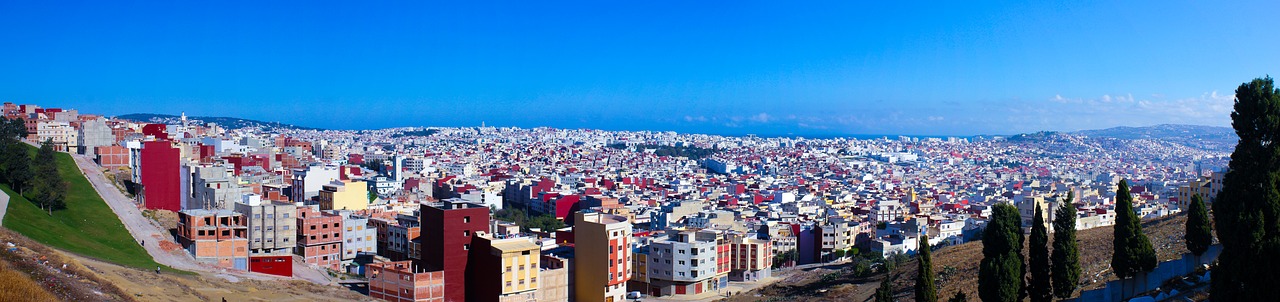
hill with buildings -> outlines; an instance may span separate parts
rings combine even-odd
[[[1189,147],[1218,151],[1232,151],[1238,139],[1233,129],[1228,127],[1204,126],[1198,125],[1161,124],[1147,127],[1115,127],[1106,129],[1077,131],[1072,134],[1094,137],[1112,138],[1129,140],[1148,139],[1161,140],[1179,144]]]
[[[305,127],[275,122],[268,122],[246,119],[230,117],[213,117],[193,116],[188,118],[189,122],[202,125],[211,123],[227,129],[255,128],[264,129],[317,130],[322,130],[317,128]],[[142,113],[137,113],[118,116],[117,118],[142,122],[175,124],[181,122],[181,117],[173,115]]]

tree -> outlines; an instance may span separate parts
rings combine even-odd
[[[890,302],[894,301],[893,297],[894,293],[893,292],[892,278],[891,273],[886,273],[886,277],[882,281],[875,293],[875,302]]]
[[[984,231],[983,250],[983,257],[979,269],[979,296],[981,300],[990,302],[1021,301],[1024,287],[1025,266],[1022,255],[1023,237],[1021,230],[1020,216],[1017,209],[1009,204],[998,204],[993,207],[991,216]]]
[[[1049,244],[1047,230],[1043,222],[1045,221],[1043,211],[1037,204],[1034,210],[1034,216],[1029,241],[1029,269],[1031,278],[1027,284],[1027,293],[1033,302],[1047,302],[1052,301],[1053,293],[1052,285],[1050,279],[1051,272],[1048,245]]]
[[[36,204],[47,211],[51,215],[53,210],[58,209],[64,209],[66,206],[65,201],[68,185],[62,178],[60,173],[57,168],[55,153],[53,149],[53,144],[51,140],[46,140],[41,146],[37,152],[34,164],[35,176],[32,187]]]
[[[4,161],[5,161],[6,174],[5,177],[13,190],[15,190],[20,194],[25,194],[27,190],[31,189],[34,172],[32,168],[32,160],[25,146],[20,143],[11,143],[6,146]]]
[[[967,302],[967,295],[962,291],[958,291],[953,297],[948,300],[948,302]]]
[[[1213,271],[1211,293],[1214,301],[1280,301],[1280,273],[1280,261],[1275,260],[1275,255],[1280,255],[1280,171],[1280,105],[1280,89],[1275,88],[1273,78],[1265,77],[1243,83],[1236,89],[1232,125],[1239,137],[1220,191],[1212,202],[1215,225],[1223,249],[1218,258],[1219,264]]]
[[[1078,287],[1080,275],[1082,270],[1079,261],[1079,253],[1076,235],[1076,225],[1077,211],[1073,203],[1073,193],[1069,192],[1065,201],[1056,209],[1055,218],[1053,222],[1054,229],[1051,268],[1054,295],[1061,299],[1071,298]]]
[[[26,121],[22,118],[15,119],[4,119],[2,123],[0,123],[0,138],[7,139],[17,139],[25,137],[29,134],[26,127]]]
[[[368,202],[372,204],[377,198],[377,195],[376,190],[368,190],[367,195]]]
[[[1198,257],[1206,251],[1212,243],[1212,230],[1206,207],[1200,195],[1198,194],[1193,194],[1190,203],[1188,216],[1186,222],[1186,229],[1184,237],[1188,251]]]
[[[915,289],[915,300],[918,302],[934,302],[938,301],[938,292],[934,281],[935,277],[932,268],[931,253],[927,235],[920,235],[917,252],[918,254],[918,266],[914,289]]]
[[[1116,224],[1114,228],[1113,246],[1114,250],[1111,262],[1111,266],[1114,272],[1122,279],[1135,276],[1139,273],[1150,271],[1156,267],[1157,261],[1154,250],[1149,240],[1142,230],[1141,222],[1135,211],[1127,180],[1121,180],[1116,193]]]

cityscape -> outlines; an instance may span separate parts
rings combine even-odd
[[[262,4],[76,5],[0,3],[0,35],[20,46],[1,50],[0,114],[0,301],[490,301],[515,302],[728,301],[1280,301],[1274,256],[1280,245],[1280,92],[1268,72],[1277,66],[1275,33],[1264,18],[1276,3],[1168,5],[1157,14],[1140,4],[940,4],[928,7],[894,4],[547,4]]]

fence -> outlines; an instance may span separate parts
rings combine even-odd
[[[1102,288],[1082,292],[1079,298],[1065,301],[1089,301],[1120,302],[1137,294],[1153,290],[1163,285],[1165,281],[1192,273],[1202,265],[1213,262],[1222,251],[1221,245],[1213,245],[1202,255],[1198,258],[1190,253],[1185,253],[1181,259],[1162,262],[1153,270],[1125,280],[1110,281]]]

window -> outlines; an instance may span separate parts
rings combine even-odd
[[[290,226],[288,225],[286,225],[282,227],[284,231],[285,230],[289,230],[290,228]]]
[[[470,244],[464,244],[463,246],[464,250],[469,250]]]
[[[254,214],[253,217],[255,219],[259,219],[261,218],[261,214]]]
[[[506,272],[511,272],[512,270],[512,266],[506,266]]]
[[[268,219],[274,219],[274,214],[267,214],[266,217]]]
[[[686,263],[685,261],[681,260],[677,262],[679,263],[677,264],[681,265],[685,265]]]
[[[464,236],[469,237],[471,236],[471,231],[469,230],[464,230],[463,233]]]
[[[466,223],[470,223],[471,219],[470,220],[470,216],[464,216],[463,218],[463,222]]]
[[[287,218],[285,219],[289,218],[289,214],[288,213],[284,213],[283,216],[283,218]]]

